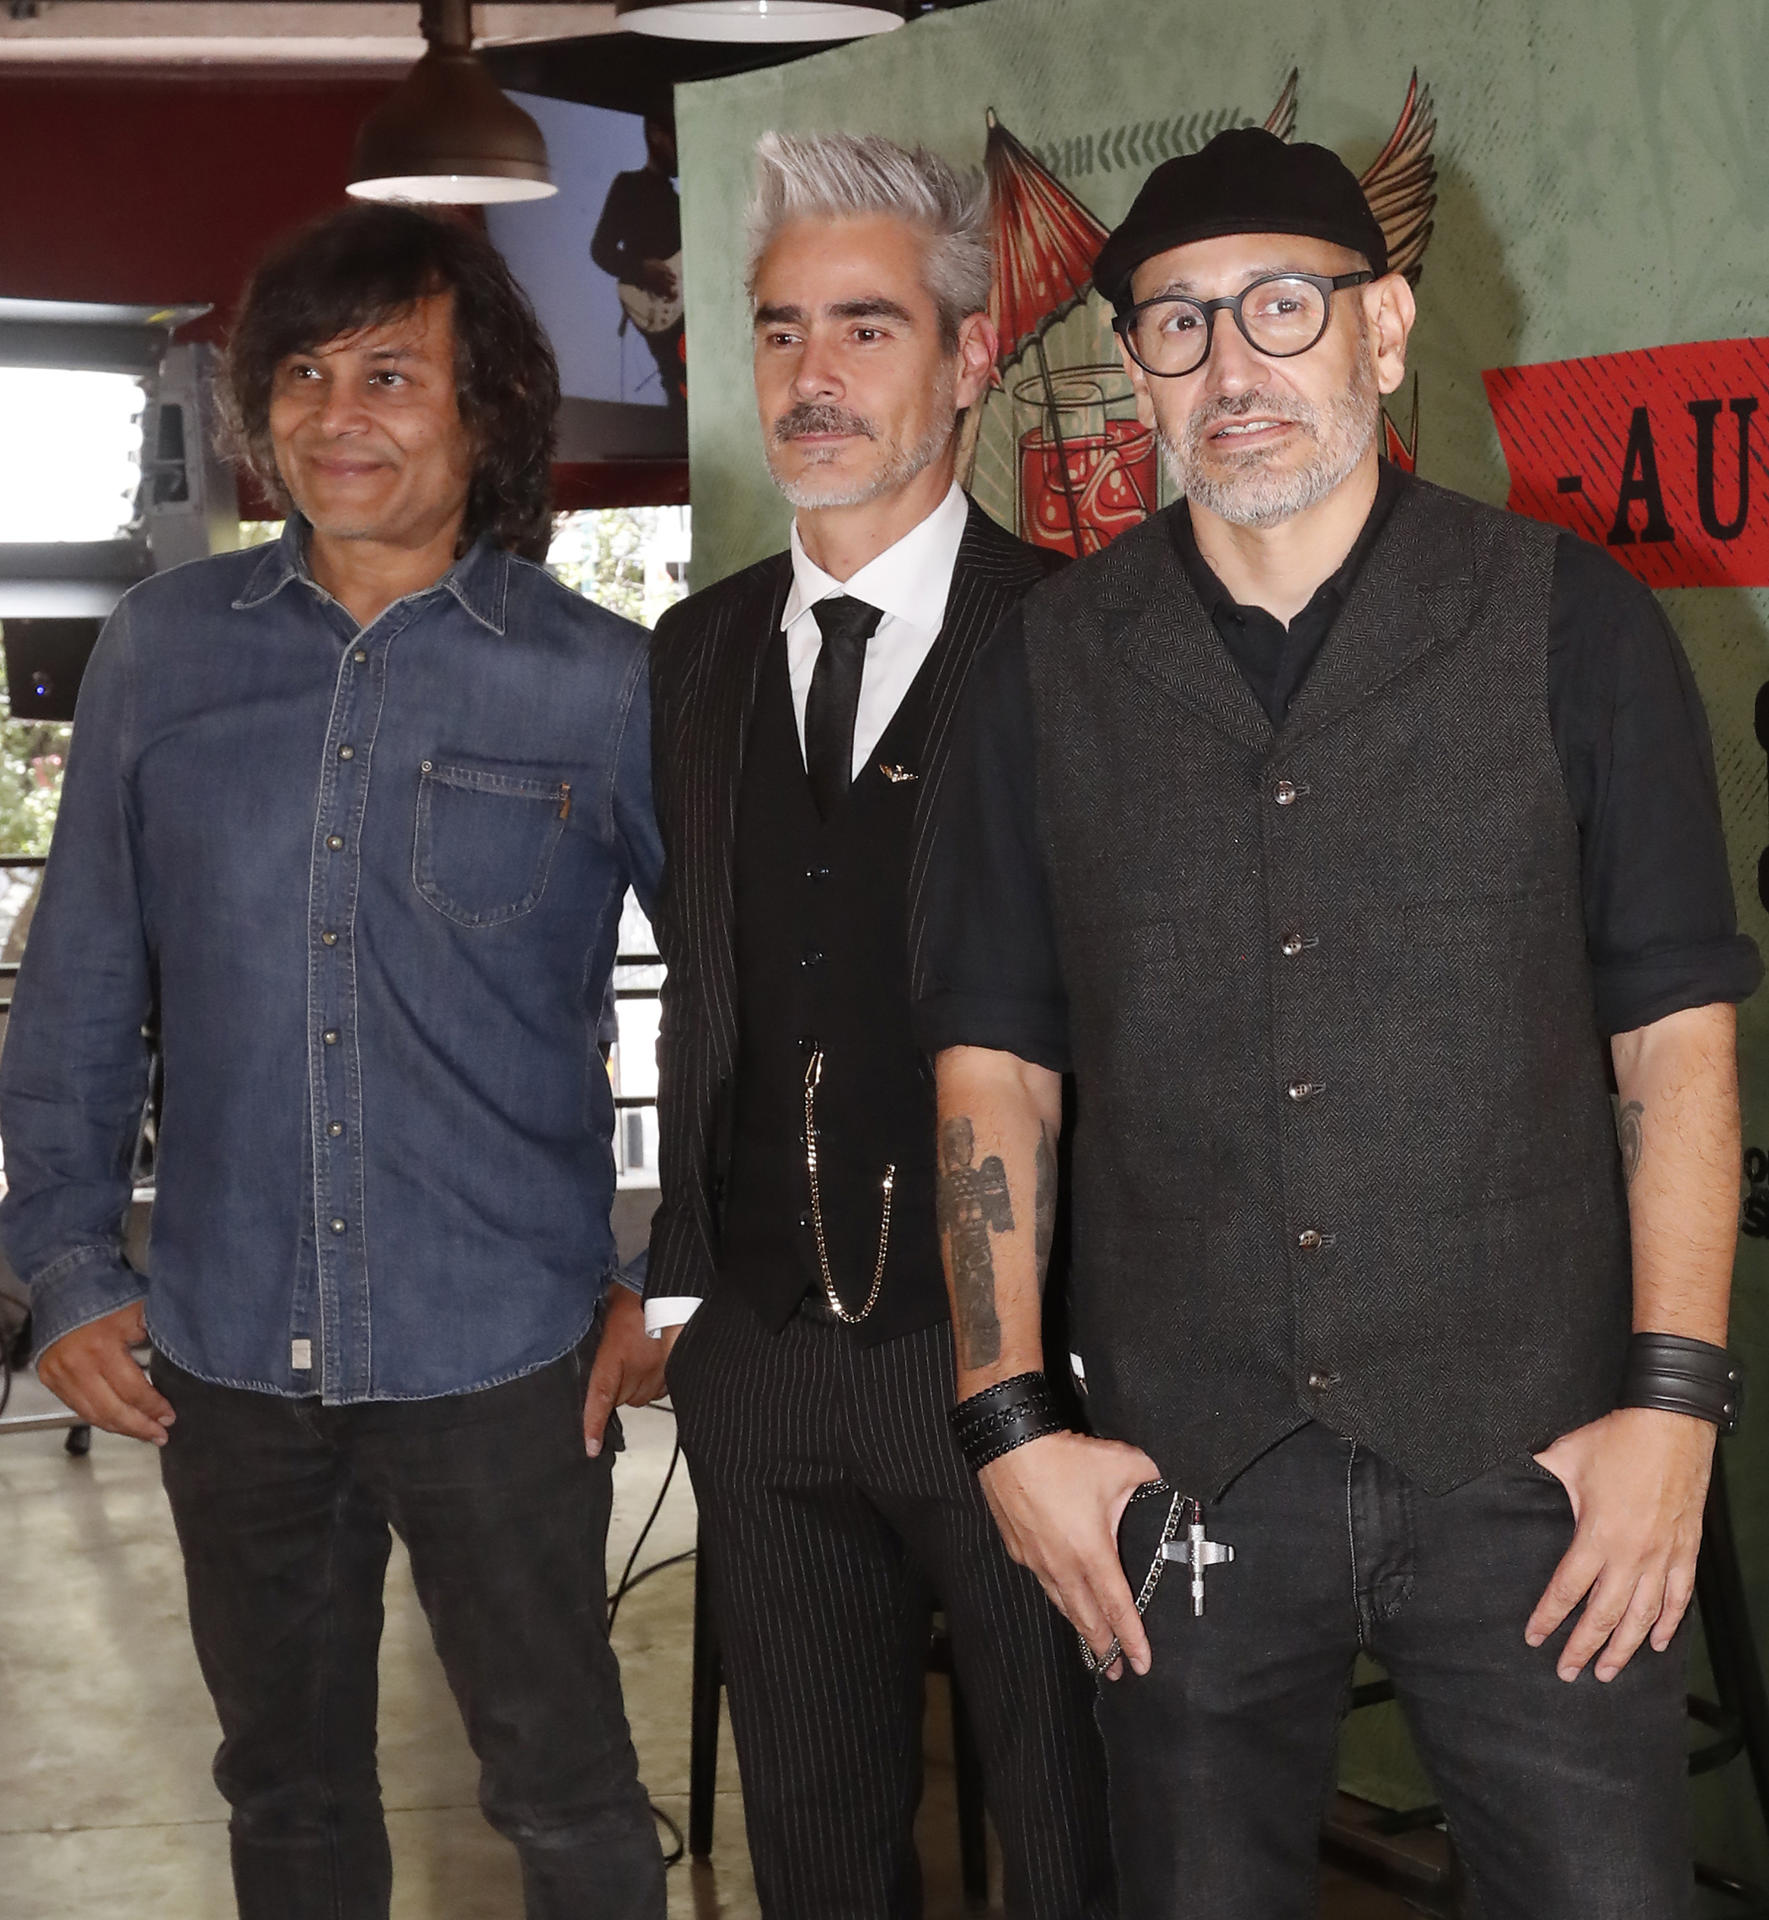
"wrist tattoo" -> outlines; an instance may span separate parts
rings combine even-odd
[[[1644,1104],[1637,1100],[1630,1100],[1620,1106],[1617,1118],[1618,1140],[1622,1157],[1625,1182],[1630,1187],[1638,1171],[1643,1151],[1643,1128]]]

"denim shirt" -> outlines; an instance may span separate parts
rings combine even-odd
[[[279,544],[183,566],[132,589],[106,626],[82,687],[61,812],[0,1061],[0,1125],[8,1184],[0,1235],[31,1296],[38,1346],[142,1297],[156,1347],[207,1381],[336,1403],[435,1396],[487,1386],[547,1364],[583,1336],[612,1269],[613,1098],[596,1040],[628,884],[649,912],[662,859],[650,798],[647,635],[520,560],[481,542],[436,586],[398,600],[363,630],[306,570],[304,524],[292,517]],[[148,1271],[132,1270],[121,1249],[151,1020],[157,1021],[165,1069]]]

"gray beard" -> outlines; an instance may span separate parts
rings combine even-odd
[[[1360,354],[1352,385],[1320,409],[1294,395],[1279,403],[1256,390],[1201,408],[1186,421],[1182,443],[1169,438],[1157,423],[1155,432],[1165,468],[1176,491],[1228,523],[1264,529],[1302,514],[1329,496],[1360,465],[1374,438],[1380,421],[1380,399],[1368,361]],[[1246,458],[1245,465],[1225,478],[1203,470],[1201,455],[1205,433],[1222,422],[1270,409],[1313,439],[1315,455],[1300,468],[1288,471],[1268,467],[1257,454]]]
[[[775,448],[780,441],[779,428],[796,418],[806,421],[805,430],[815,430],[814,417],[827,414],[826,428],[863,431],[876,441],[878,437],[870,422],[841,409],[806,406],[784,417],[766,443],[766,459],[776,487],[796,510],[855,507],[894,493],[912,481],[948,448],[955,430],[956,411],[944,426],[938,420],[947,413],[956,379],[942,378],[941,404],[936,411],[936,421],[919,441],[890,448],[882,464],[869,475],[819,478],[815,469],[790,479],[776,465]]]

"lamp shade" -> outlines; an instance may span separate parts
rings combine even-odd
[[[661,37],[703,41],[777,42],[798,41],[827,42],[884,32],[905,24],[906,0],[617,0],[616,11],[621,27]]]
[[[454,0],[426,0],[422,18],[428,49],[397,89],[363,124],[357,140],[349,193],[357,198],[466,204],[535,199],[555,193],[544,139],[535,121],[504,95],[471,48],[466,6]]]

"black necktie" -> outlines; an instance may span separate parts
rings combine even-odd
[[[812,792],[822,817],[828,819],[851,786],[853,742],[867,642],[883,617],[880,609],[845,594],[817,601],[812,610],[823,639],[811,679],[805,711],[806,764]]]

